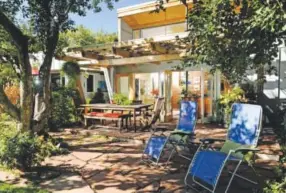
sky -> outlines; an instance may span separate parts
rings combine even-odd
[[[115,3],[114,6],[115,6],[113,10],[109,10],[106,6],[106,5],[102,4],[102,11],[98,13],[94,13],[93,11],[89,11],[85,17],[81,17],[77,15],[72,15],[71,17],[75,22],[76,25],[83,25],[83,26],[91,29],[94,31],[98,31],[103,30],[103,31],[112,33],[113,32],[117,32],[117,9],[120,8],[134,5],[138,4],[153,1],[151,0],[119,0],[119,2]]]

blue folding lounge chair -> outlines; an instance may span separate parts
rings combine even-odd
[[[223,170],[228,162],[229,161],[236,164],[233,172],[229,172],[232,174],[225,192],[229,191],[228,190],[235,175],[254,184],[258,183],[236,173],[238,169],[245,157],[245,155],[250,152],[254,153],[259,150],[256,148],[262,125],[262,108],[258,105],[234,103],[232,107],[231,122],[229,126],[228,132],[226,140],[209,139],[201,139],[202,143],[196,153],[189,167],[185,180],[185,184],[190,187],[194,187],[189,183],[191,176],[192,182],[213,193],[216,191],[217,185]],[[226,141],[220,150],[221,151],[216,151],[205,149],[204,147],[217,141]],[[251,167],[256,174],[254,169],[250,163]]]
[[[168,136],[164,135],[164,130],[161,131],[163,132],[159,135],[154,132],[151,135],[145,148],[143,152],[142,160],[145,161],[150,161],[158,165],[163,150],[167,143],[173,144],[172,145],[172,150],[168,160],[169,161],[173,154],[173,153],[176,149],[176,145],[182,146],[186,144],[186,140],[194,136],[194,132],[196,124],[197,116],[197,103],[192,101],[182,101],[180,105],[180,112],[178,124],[176,129]]]

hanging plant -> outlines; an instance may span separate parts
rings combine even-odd
[[[71,87],[75,87],[76,85],[76,81],[78,78],[80,74],[80,67],[78,63],[73,61],[67,61],[69,62],[65,62],[62,67],[61,72],[67,76],[69,81],[68,82],[68,86]]]

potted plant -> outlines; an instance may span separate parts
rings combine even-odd
[[[115,93],[113,96],[113,102],[118,105],[129,105],[133,102],[129,100],[127,96],[124,95],[119,93]]]
[[[157,98],[159,95],[159,90],[158,89],[154,89],[151,91],[151,95],[155,97],[153,98]]]

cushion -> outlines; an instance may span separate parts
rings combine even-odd
[[[106,113],[105,112],[104,117],[114,118],[118,118],[122,116],[122,114],[120,113]]]
[[[94,116],[95,116],[99,113],[97,112],[91,112],[87,115]]]
[[[227,139],[220,151],[225,153],[228,154],[230,150],[234,150],[240,148],[249,148],[253,146],[249,145],[244,145],[228,140]],[[236,157],[241,159],[245,156],[241,153],[236,153],[232,155]]]
[[[95,116],[99,117],[103,117],[104,115],[104,113],[98,112],[97,112]]]

